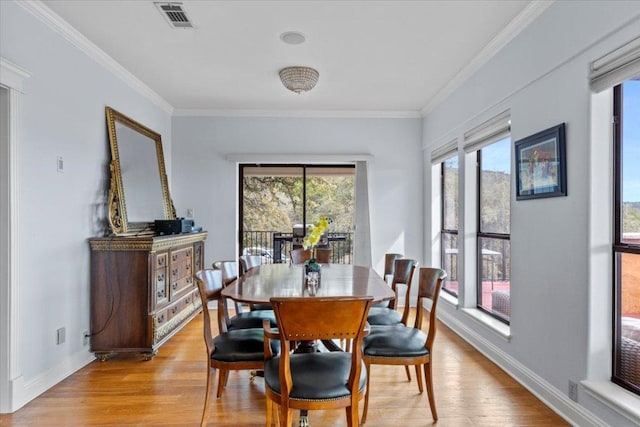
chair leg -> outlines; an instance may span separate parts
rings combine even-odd
[[[280,405],[279,415],[280,427],[290,427],[292,426],[293,418],[293,410],[287,406],[283,405]]]
[[[269,397],[265,397],[266,405],[266,420],[265,427],[272,427],[273,425],[273,409],[274,403]]]
[[[409,366],[405,365],[405,370],[407,378],[407,379],[410,383],[411,379],[411,376]]]
[[[364,402],[363,414],[361,424],[364,425],[366,421],[367,416],[369,399],[370,387],[370,382],[371,372],[370,368],[371,364],[369,360],[365,359],[364,359],[367,375],[367,379],[365,395]]]
[[[222,395],[227,382],[229,371],[225,369],[221,369],[219,373],[218,387],[217,392],[217,398],[220,398]]]
[[[358,409],[357,401],[353,402],[351,406],[344,408],[346,409],[347,425],[349,427],[357,427],[359,426],[359,422]]]
[[[424,389],[423,384],[421,372],[421,366],[419,365],[415,365],[415,368],[418,385],[419,391],[421,393],[423,393]]]
[[[429,362],[424,365],[425,379],[426,383],[429,402],[433,420],[436,421],[438,420],[437,410],[436,410],[434,393],[432,381],[432,374],[431,363]]]
[[[215,378],[215,369],[207,365],[207,381],[206,388],[204,405],[203,410],[201,421],[201,426],[206,426],[207,424],[209,408],[209,399],[210,391],[213,382]]]

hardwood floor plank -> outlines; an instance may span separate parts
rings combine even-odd
[[[47,391],[15,413],[0,415],[0,426],[199,426],[204,397],[206,376],[206,353],[202,336],[202,316],[201,314],[162,347],[154,359],[146,361],[138,354],[117,355],[106,362],[95,361]],[[371,397],[366,427],[386,427],[399,425],[452,427],[483,426],[568,426],[566,422],[509,376],[443,325],[439,325],[435,348],[433,372],[436,404],[440,418],[436,425],[432,421],[426,394],[419,394],[413,370],[411,382],[407,382],[403,366],[372,366]],[[265,418],[264,386],[261,377],[250,383],[249,371],[231,372],[222,398],[211,402],[209,425],[224,427],[263,427]],[[344,410],[310,412],[311,427],[346,426]]]

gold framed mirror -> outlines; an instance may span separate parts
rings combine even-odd
[[[113,235],[131,235],[154,234],[153,224],[156,219],[176,219],[176,213],[169,191],[162,146],[161,135],[108,106],[106,106],[106,114],[111,156],[110,170],[111,174],[108,202],[108,219]]]

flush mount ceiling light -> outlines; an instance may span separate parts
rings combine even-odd
[[[299,94],[304,91],[308,91],[314,88],[318,80],[319,76],[318,71],[310,67],[298,66],[289,67],[283,68],[279,73],[283,85],[288,89]]]

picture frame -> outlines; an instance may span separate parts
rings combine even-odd
[[[523,200],[563,196],[567,196],[566,160],[565,122],[557,125],[515,142],[516,182],[516,200]]]

